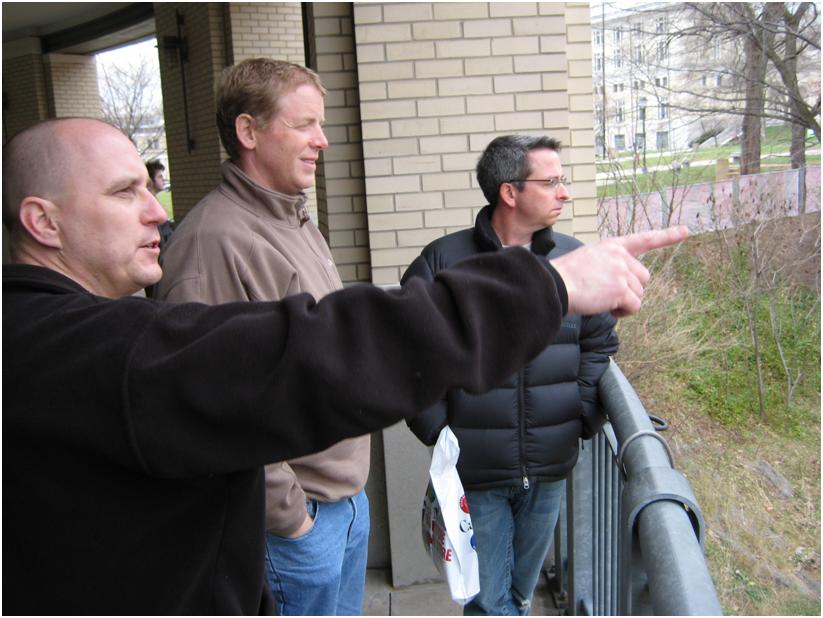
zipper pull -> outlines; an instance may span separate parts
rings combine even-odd
[[[522,481],[523,479],[523,488],[524,490],[528,490],[530,487],[529,481],[527,476],[524,475]]]

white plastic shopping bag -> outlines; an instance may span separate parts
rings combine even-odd
[[[430,480],[423,503],[422,528],[424,546],[438,570],[448,583],[453,601],[463,606],[472,600],[479,592],[479,581],[478,562],[474,544],[474,536],[467,501],[456,468],[459,452],[458,440],[447,425],[441,432],[434,448],[430,469]]]

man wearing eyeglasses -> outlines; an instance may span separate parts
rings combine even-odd
[[[558,339],[496,390],[477,396],[458,389],[409,423],[414,433],[427,445],[435,443],[440,431],[447,423],[458,437],[461,451],[458,466],[471,514],[479,562],[480,594],[464,608],[464,615],[527,615],[545,556],[551,544],[567,476],[577,461],[579,438],[591,438],[605,422],[598,408],[597,383],[618,347],[614,316],[604,313],[589,316],[565,315]],[[415,275],[431,281],[435,274],[469,255],[496,251],[508,246],[523,246],[546,262],[581,246],[581,242],[552,230],[570,196],[560,157],[561,143],[553,138],[510,135],[496,138],[487,147],[477,165],[477,180],[489,204],[478,213],[474,228],[450,234],[429,244],[404,273],[403,283]]]

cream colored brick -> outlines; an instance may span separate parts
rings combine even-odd
[[[392,160],[393,167],[392,172],[396,174],[421,174],[441,172],[441,161],[439,155],[427,155],[425,156],[397,157]]]
[[[529,15],[534,15],[537,11],[536,3],[530,2],[491,2],[489,5],[491,17],[509,17]]]
[[[572,179],[574,183],[595,180],[596,174],[596,170],[594,164],[589,166],[575,166],[572,171]]]
[[[437,116],[441,117],[445,116],[465,114],[465,97],[440,97],[432,100],[422,100],[417,102],[417,109],[418,115],[422,117]]]
[[[582,112],[575,112],[569,113],[569,128],[573,130],[578,129],[592,129],[592,115],[591,111],[584,111]]]
[[[503,94],[505,95],[474,96],[467,99],[467,113],[471,114],[484,113],[495,113],[511,111],[515,111],[515,97],[510,94]]]
[[[388,23],[395,22],[412,22],[428,20],[432,20],[432,8],[430,4],[426,3],[388,3],[383,5],[383,9],[384,21]]]
[[[485,37],[506,37],[512,34],[511,20],[505,19],[485,19],[487,20],[469,21],[465,21],[463,24],[464,37],[468,38]]]
[[[369,195],[367,201],[368,213],[391,213],[396,211],[394,196],[393,195],[382,195]]]
[[[361,101],[384,100],[387,98],[387,86],[385,82],[372,82],[370,83],[364,83],[360,85],[359,93]]]
[[[402,213],[369,214],[368,219],[369,230],[373,232],[378,231],[412,229],[418,229],[423,227],[423,213],[419,212],[404,212]]]
[[[367,43],[409,41],[412,39],[411,34],[411,29],[409,24],[379,24],[364,26],[362,27],[356,19],[355,34],[358,43]]]
[[[397,236],[397,232],[391,231],[385,232],[372,232],[369,236],[371,249],[379,249],[395,247],[398,245]]]
[[[479,153],[473,153],[448,154],[442,155],[442,167],[443,171],[447,171],[468,170],[473,172],[479,158]]]
[[[414,64],[411,62],[382,62],[384,63],[365,64],[361,64],[358,69],[358,74],[361,82],[378,81],[383,81],[399,79],[412,79],[414,76]]]
[[[570,144],[575,147],[594,147],[594,134],[590,127],[582,129],[578,129],[571,132]]]
[[[568,88],[567,90],[570,95],[586,94],[591,95],[593,91],[593,82],[591,77],[578,77],[568,79]]]
[[[541,112],[520,112],[516,113],[500,114],[495,117],[495,130],[504,132],[517,131],[525,131],[541,127],[543,118]]]
[[[591,60],[592,56],[592,50],[591,45],[575,44],[571,45],[566,45],[566,51],[567,59],[571,61],[574,60]]]
[[[349,162],[345,161],[338,162],[324,162],[323,167],[323,176],[328,179],[345,178],[351,177],[351,171]]]
[[[326,190],[328,194],[333,195],[345,196],[346,195],[357,195],[362,193],[363,188],[362,179],[356,178],[332,179],[326,178]]]
[[[338,230],[355,230],[363,228],[363,217],[361,213],[356,213],[354,214],[329,214],[328,219],[328,223],[329,229]]]
[[[314,31],[317,36],[324,36],[337,35],[341,34],[341,26],[340,19],[335,17],[333,18],[319,18],[315,12]]]
[[[481,75],[507,75],[512,73],[513,69],[513,59],[509,56],[504,56],[500,57],[476,58],[470,58],[465,60],[465,74],[468,76]]]
[[[444,78],[439,81],[439,91],[442,96],[471,95],[478,95],[491,94],[493,91],[493,82],[491,77],[466,77],[464,78]]]
[[[361,115],[364,120],[370,120],[396,118],[403,118],[415,115],[415,106],[413,101],[385,101],[381,102],[367,102],[361,103],[360,110]]]
[[[461,36],[461,25],[459,21],[447,21],[443,22],[420,22],[412,24],[412,32],[414,40],[444,39],[457,38]]]
[[[459,76],[463,74],[463,61],[459,59],[447,60],[419,61],[414,63],[414,72],[417,78],[429,78],[444,77]]]
[[[461,226],[466,227],[472,224],[471,214],[471,210],[467,208],[464,209],[450,208],[434,211],[427,211],[423,214],[426,228],[432,228],[448,226]]]
[[[375,285],[394,285],[400,280],[400,269],[396,267],[389,268],[371,268],[371,282]]]
[[[438,126],[437,119],[433,118],[414,118],[410,119],[394,120],[391,123],[391,129],[392,137],[403,137],[427,135],[437,135],[438,131]]]
[[[565,71],[566,67],[566,58],[561,54],[537,54],[539,55],[516,56],[514,60],[515,73],[544,72],[561,71]]]
[[[389,61],[409,60],[430,59],[435,58],[435,47],[434,42],[428,41],[422,42],[406,42],[386,45],[386,56]]]
[[[442,192],[426,192],[424,193],[414,193],[396,194],[395,201],[396,211],[400,212],[405,211],[416,211],[434,209],[438,209],[443,207],[443,196]]]
[[[362,124],[362,135],[364,139],[369,140],[389,138],[391,137],[390,125],[388,121],[378,121],[368,122],[364,121]]]
[[[446,153],[463,152],[467,149],[467,141],[465,136],[446,136],[444,137],[428,137],[420,139],[420,154]]]
[[[349,37],[338,36],[340,37],[326,37],[318,38],[315,45],[316,51],[319,54],[324,54],[343,53],[351,50],[351,41]]]
[[[525,75],[499,76],[494,76],[494,91],[495,93],[540,91],[542,83],[540,75],[536,74],[527,74]]]
[[[489,5],[486,3],[456,3],[434,3],[434,17],[436,20],[488,18],[489,13]]]
[[[390,175],[395,172],[392,167],[392,158],[370,158],[364,162],[365,175],[370,176],[385,176]]]
[[[358,281],[358,272],[357,265],[349,264],[343,264],[336,260],[335,261],[336,267],[341,280],[344,284]]]
[[[388,83],[388,97],[391,99],[413,99],[437,96],[437,82],[433,79],[426,80],[422,79],[406,80],[393,81]]]
[[[392,249],[381,249],[376,251],[372,251],[371,258],[372,268],[380,268],[388,266],[396,266],[405,270],[412,261],[420,254],[420,250],[415,247]]]
[[[368,247],[333,247],[332,250],[333,259],[338,267],[342,264],[355,264],[367,261],[369,258],[369,251]]]
[[[575,6],[571,3],[568,3],[565,8],[565,17],[566,23],[570,25],[575,24],[589,24],[591,21],[591,8],[585,4]]]
[[[592,33],[590,25],[586,24],[587,25],[567,25],[567,36],[570,43],[590,43],[592,39]]]
[[[564,16],[566,7],[566,3],[558,2],[542,2],[538,4],[538,10],[540,15],[551,15]],[[588,7],[590,5],[586,4],[584,5]]]
[[[353,3],[355,24],[376,24],[381,22],[383,18],[382,9],[384,5],[378,4]],[[326,3],[318,3],[322,5]]]
[[[575,60],[568,63],[569,78],[588,78],[590,81],[592,77],[592,67],[590,61],[582,60]]]
[[[569,106],[571,110],[578,111],[586,111],[591,112],[593,109],[593,96],[590,90],[582,94],[573,95],[569,97],[570,104]],[[591,121],[588,125],[591,126]]]
[[[518,36],[535,34],[540,35],[565,33],[565,25],[563,17],[530,17],[528,18],[517,18],[513,19],[513,28],[514,34]]]
[[[567,109],[568,101],[568,96],[562,92],[540,92],[536,93],[528,93],[515,95],[516,107],[517,111],[538,110]]]
[[[352,246],[354,243],[354,232],[350,230],[344,231],[329,231],[329,244],[331,247],[342,246]]]
[[[429,192],[438,191],[462,190],[470,187],[470,175],[466,172],[450,172],[452,173],[429,174],[422,176],[423,191]]]
[[[535,54],[540,53],[540,48],[539,37],[533,36],[528,37],[518,37],[496,38],[492,40],[492,55],[496,56],[503,55],[512,55]]]
[[[357,44],[357,57],[359,62],[363,64],[375,62],[381,62],[385,60],[385,46],[382,44],[372,44],[368,45],[364,44]]]
[[[343,68],[343,59],[341,55],[337,54],[327,54],[318,56],[317,61],[317,71],[321,73],[328,71],[341,71]]]
[[[412,138],[402,139],[397,138],[385,140],[372,140],[364,142],[363,147],[363,156],[367,159],[375,157],[389,157],[421,154],[418,149],[418,142],[416,138]]]
[[[565,92],[567,89],[567,76],[565,72],[555,72],[543,74],[541,82],[543,86],[542,90],[551,91],[561,91]]]
[[[420,176],[416,175],[402,176],[393,175],[388,177],[370,177],[366,179],[366,190],[368,195],[391,194],[410,192],[418,192],[421,190],[420,181]]]
[[[441,133],[446,134],[465,133],[469,133],[473,131],[493,131],[495,128],[495,117],[491,115],[468,115],[464,116],[445,118],[441,119],[440,123]]]
[[[356,123],[358,120],[357,110],[349,107],[335,107],[326,109],[326,123],[333,126],[344,124],[349,124]]]
[[[487,39],[472,39],[474,40],[436,41],[435,44],[438,58],[460,58],[490,56],[490,41]]]
[[[438,229],[421,229],[423,230],[402,231],[397,233],[397,242],[400,247],[415,247],[422,248],[435,240],[439,239],[442,235],[442,231]]]
[[[581,217],[597,215],[598,209],[597,200],[592,198],[584,199],[576,197],[574,207],[574,217],[582,216]],[[575,191],[579,186],[587,185],[591,183],[579,183],[575,185]]]

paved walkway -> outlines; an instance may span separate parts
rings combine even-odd
[[[391,577],[388,570],[380,569],[368,569],[363,611],[365,616],[462,616],[462,608],[451,600],[447,585],[443,583],[420,584],[402,588],[394,588],[391,584]],[[531,612],[532,616],[548,616],[561,615],[563,611],[556,608],[545,577],[541,577],[535,595]]]

